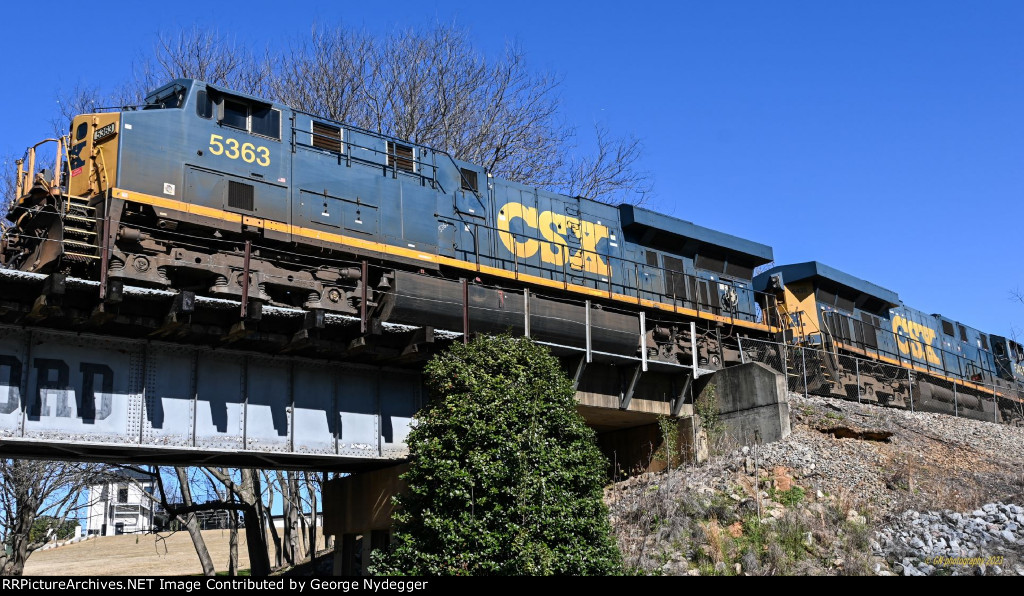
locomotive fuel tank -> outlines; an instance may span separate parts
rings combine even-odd
[[[381,317],[383,321],[453,330],[463,330],[462,282],[396,270],[382,304]],[[466,290],[469,323],[471,332],[494,333],[509,332],[519,335],[525,333],[526,307],[523,291],[511,291],[469,283]],[[533,294],[529,297],[530,335],[536,340],[585,349],[587,318],[585,303],[562,301]],[[591,348],[597,351],[630,356],[636,355],[640,347],[640,330],[637,316],[592,306],[590,313]]]

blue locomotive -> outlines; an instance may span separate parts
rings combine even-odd
[[[1024,387],[1024,349],[1017,342],[903,306],[896,293],[815,262],[777,267],[755,277],[754,268],[773,262],[772,248],[632,205],[613,206],[494,178],[486,169],[424,146],[323,118],[270,101],[193,80],[178,79],[153,92],[139,108],[74,117],[68,138],[52,139],[57,155],[53,168],[40,170],[35,146],[19,164],[15,199],[7,217],[16,224],[3,237],[0,256],[5,267],[43,273],[69,273],[99,280],[101,299],[119,283],[227,297],[257,311],[264,303],[360,317],[364,334],[374,320],[456,330],[525,332],[553,344],[580,348],[585,334],[587,350],[711,369],[744,360],[742,338],[787,340],[790,345],[816,347],[804,364],[812,392],[904,405],[911,396],[919,407],[991,419],[994,397],[1007,397]],[[852,363],[851,356],[924,373],[913,383],[885,368]]]
[[[767,296],[752,291],[753,268],[773,261],[772,248],[634,206],[614,206],[500,180],[481,167],[424,146],[325,119],[276,103],[193,80],[178,79],[152,93],[140,109],[76,116],[68,141],[56,140],[67,160],[48,173],[35,175],[34,151],[18,176],[18,199],[8,215],[17,225],[5,239],[2,258],[7,266],[35,272],[67,271],[101,279],[103,293],[111,282],[187,290],[253,303],[288,306],[459,330],[470,317],[474,331],[521,329],[527,308],[537,318],[532,332],[554,343],[578,346],[582,324],[593,330],[592,349],[621,354],[647,353],[656,360],[718,367],[740,355],[728,339],[739,334],[769,334]],[[654,313],[649,328],[637,330],[638,310]]]

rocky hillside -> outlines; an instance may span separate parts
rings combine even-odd
[[[1024,574],[1024,507],[1024,439],[1024,429],[933,414],[919,413],[791,394],[792,435],[786,441],[765,445],[729,445],[717,440],[710,463],[697,467],[683,465],[665,473],[644,475],[608,487],[606,497],[627,565],[639,572],[661,574],[899,574]]]

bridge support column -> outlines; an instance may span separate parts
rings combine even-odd
[[[598,434],[598,442],[616,476],[663,471],[669,464],[664,445],[667,440],[673,442],[671,453],[672,465],[702,463],[712,453],[728,450],[739,446],[778,441],[790,435],[789,408],[785,378],[763,364],[749,363],[723,369],[693,381],[694,401],[685,392],[678,397],[678,409],[672,409],[679,417],[669,429],[656,422]]]
[[[671,463],[673,467],[684,464],[690,465],[706,461],[708,456],[707,438],[697,416],[688,414],[674,421],[673,427],[667,432],[657,423],[647,424],[626,429],[605,432],[598,435],[598,445],[608,461],[613,478],[621,478],[647,472],[659,472],[668,468],[669,459],[664,448],[666,440],[672,442]]]
[[[408,469],[408,463],[330,480],[324,486],[323,508],[324,512],[324,534],[335,536],[334,575],[365,575],[372,551],[386,546],[390,540],[393,511],[392,497],[403,489],[404,485],[399,476]]]
[[[787,386],[784,376],[761,363],[753,362],[719,370],[696,381],[695,398],[697,412],[713,410],[717,420],[705,421],[719,427],[709,434],[714,435],[716,430],[726,444],[721,446],[711,445],[713,451],[717,447],[731,448],[758,443],[768,443],[785,439],[791,432]],[[715,408],[701,406],[703,400],[714,400]],[[712,435],[712,441],[718,440]]]

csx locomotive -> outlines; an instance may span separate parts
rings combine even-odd
[[[786,338],[792,345],[820,345],[838,358],[820,357],[808,364],[817,391],[842,393],[853,383],[883,403],[899,403],[901,387],[867,373],[854,376],[839,363],[839,354],[858,354],[957,382],[963,392],[977,391],[977,403],[959,405],[986,417],[982,385],[997,386],[1008,395],[1024,377],[1022,347],[1006,338],[985,334],[943,317],[925,315],[901,305],[896,294],[816,263],[777,267],[755,277],[753,269],[773,262],[772,248],[632,205],[613,206],[497,179],[486,169],[431,148],[312,115],[290,107],[195,80],[179,79],[153,92],[139,108],[76,116],[67,137],[53,140],[58,152],[53,169],[39,170],[34,147],[19,165],[16,194],[7,217],[15,224],[3,237],[2,258],[5,267],[40,273],[63,272],[100,280],[102,294],[113,283],[197,292],[258,305],[279,305],[459,330],[471,319],[474,331],[523,330],[525,312],[533,335],[561,345],[578,345],[585,329],[588,349],[712,369],[743,360],[742,349],[766,350],[769,344],[740,340]],[[946,397],[937,384],[933,390],[938,410]]]

